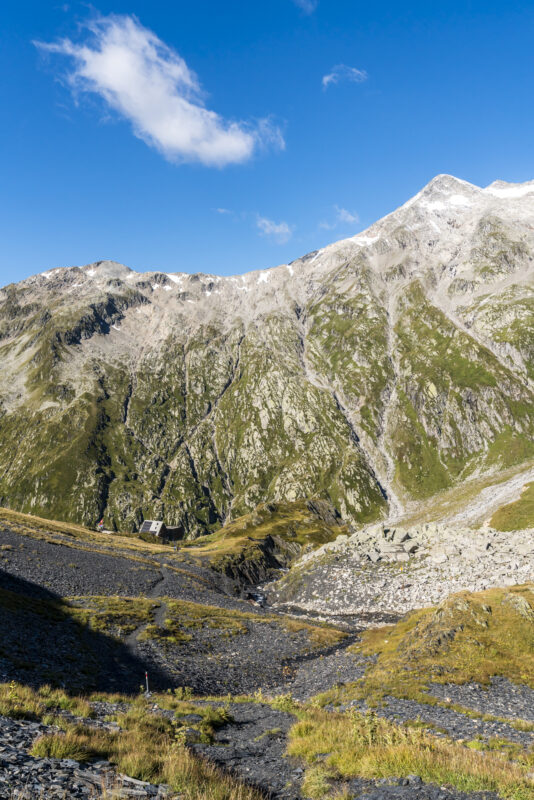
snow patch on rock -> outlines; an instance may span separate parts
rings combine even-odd
[[[486,192],[496,197],[508,199],[521,198],[534,193],[534,183],[531,182],[527,184],[493,185],[493,184],[486,188]]]

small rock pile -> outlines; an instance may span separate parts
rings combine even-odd
[[[360,552],[361,558],[376,563],[382,560],[404,562],[408,561],[411,555],[420,549],[422,537],[417,530],[408,530],[401,528],[389,528],[382,525],[375,525],[360,530],[350,536],[346,535],[340,535],[332,542],[327,543],[314,552],[308,553],[301,560],[301,564],[321,554],[331,552],[342,552],[346,547],[357,548]]]

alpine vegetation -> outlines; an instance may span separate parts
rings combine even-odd
[[[398,515],[469,479],[498,473],[534,458],[533,235],[534,182],[519,185],[497,182],[484,189],[441,174],[406,204],[364,232],[283,266],[232,277],[164,272],[137,273],[113,261],[53,270],[0,289],[0,345],[4,381],[0,389],[0,503],[19,510],[88,525],[102,519],[106,529],[136,531],[143,519],[164,519],[188,538],[207,534],[265,502],[292,501],[315,497],[329,502],[348,524],[358,525]]]

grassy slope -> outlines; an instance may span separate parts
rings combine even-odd
[[[84,544],[101,547],[103,551],[112,551],[122,555],[126,554],[143,556],[147,556],[171,552],[172,548],[168,545],[163,543],[145,541],[132,534],[124,533],[107,534],[73,523],[47,519],[29,514],[25,514],[4,508],[0,508],[0,523],[5,522],[15,531],[38,538],[52,539],[60,536],[63,544],[83,547]]]
[[[327,504],[317,500],[314,505],[301,500],[293,503],[262,503],[251,513],[242,516],[210,535],[182,545],[181,550],[189,556],[218,570],[223,571],[229,566],[248,560],[253,561],[261,557],[261,548],[269,537],[277,541],[281,550],[287,545],[286,551],[288,556],[292,553],[295,557],[304,549],[312,549],[349,532],[347,526],[339,523],[331,514]]]
[[[328,647],[339,643],[346,637],[345,633],[327,624],[313,624],[279,615],[260,615],[249,612],[236,611],[179,600],[167,600],[168,614],[163,627],[149,625],[142,635],[142,639],[154,639],[164,643],[188,642],[193,638],[191,631],[204,628],[217,629],[225,638],[248,634],[248,624],[266,624],[273,623],[292,633],[304,632],[308,635],[311,645],[317,647]]]
[[[409,511],[402,519],[403,526],[418,525],[428,522],[435,522],[447,519],[464,511],[468,512],[477,502],[479,496],[483,491],[492,487],[498,488],[502,484],[522,473],[530,470],[534,465],[534,461],[530,460],[493,474],[475,477],[465,480],[459,486],[439,492],[429,499],[418,504],[416,510]],[[474,527],[486,520],[487,514],[483,506],[480,511],[475,514],[476,520]]]
[[[534,483],[531,483],[524,487],[520,498],[516,501],[501,507],[491,518],[490,525],[498,530],[507,531],[530,528],[534,528]]]
[[[470,304],[459,309],[461,315],[485,335],[489,332],[495,342],[512,345],[523,357],[529,377],[534,378],[534,299],[530,286],[525,284],[518,284],[508,287],[504,292],[497,294],[487,294],[480,296]]]
[[[148,700],[142,697],[96,695],[88,698],[72,697],[62,690],[53,690],[45,686],[37,691],[13,682],[0,685],[0,714],[16,718],[39,720],[49,725],[56,725],[64,730],[40,737],[32,746],[32,755],[42,758],[71,758],[83,762],[93,759],[105,759],[116,765],[119,771],[140,780],[167,784],[185,800],[262,800],[262,795],[252,788],[246,786],[191,753],[184,745],[185,728],[196,730],[199,740],[210,741],[215,730],[230,719],[225,709],[215,709],[205,704],[198,705],[173,695],[153,696]],[[60,715],[63,710],[84,718],[93,716],[90,699],[128,704],[128,710],[115,718],[121,730],[111,732],[78,723],[72,724]],[[149,713],[154,701],[162,708],[171,709],[176,717],[172,720]],[[197,714],[201,722],[181,721],[189,714]]]
[[[224,706],[216,708],[182,697],[183,693],[139,697],[94,695],[88,698],[70,697],[65,692],[44,687],[38,691],[14,683],[0,686],[0,713],[17,718],[38,719],[49,725],[58,725],[64,731],[43,736],[33,744],[32,754],[38,757],[73,758],[82,762],[94,758],[110,760],[121,772],[141,780],[167,783],[186,800],[260,800],[261,795],[194,756],[184,745],[185,728],[194,729],[200,741],[211,742],[215,729],[232,720]],[[290,733],[289,754],[302,759],[307,767],[303,786],[306,796],[313,798],[340,797],[338,780],[358,776],[369,778],[419,776],[425,781],[451,785],[464,791],[493,790],[508,800],[532,800],[534,789],[529,773],[534,759],[531,753],[513,752],[514,761],[506,760],[500,753],[480,752],[436,737],[416,727],[402,726],[368,715],[327,712],[309,705],[301,706],[284,697],[272,701],[273,706],[296,715],[298,719]],[[63,710],[85,718],[93,715],[89,703],[93,699],[126,704],[128,710],[115,718],[120,728],[117,732],[104,731],[81,723],[73,724],[60,715]],[[151,713],[156,703],[160,708],[172,710],[175,716],[173,721]],[[199,721],[191,724],[189,714],[197,714]],[[331,780],[338,781],[330,793]]]
[[[534,585],[530,584],[506,589],[491,589],[476,593],[463,592],[449,597],[437,607],[412,612],[395,625],[366,631],[356,649],[366,655],[378,655],[377,661],[369,666],[362,681],[349,690],[358,696],[379,700],[386,695],[415,698],[429,702],[433,700],[425,691],[429,682],[442,683],[488,683],[492,676],[504,676],[517,683],[523,683],[534,687]]]
[[[353,777],[376,778],[419,776],[422,780],[440,785],[450,785],[462,791],[493,791],[510,800],[533,800],[534,787],[530,773],[534,759],[534,754],[523,753],[512,763],[507,762],[500,753],[476,752],[460,744],[441,739],[415,727],[395,724],[372,715],[350,714],[337,714],[309,707],[300,711],[300,721],[292,728],[289,754],[304,758],[308,765],[303,787],[307,796],[317,800],[324,797],[344,797],[339,794],[339,781]],[[337,785],[330,790],[331,779],[338,781]]]
[[[382,302],[377,298],[373,289],[373,280],[368,268],[363,262],[343,264],[330,280],[327,293],[311,305],[308,311],[308,358],[317,372],[327,377],[330,385],[342,388],[345,399],[355,410],[355,417],[362,428],[375,439],[380,435],[380,420],[384,404],[384,392],[388,382],[393,376],[392,366],[387,354],[387,314]],[[343,281],[343,290],[339,289],[338,283]]]
[[[140,639],[172,644],[189,641],[193,638],[192,631],[206,628],[219,631],[224,638],[248,634],[248,624],[276,624],[291,633],[306,632],[313,647],[328,647],[339,643],[346,637],[345,633],[326,623],[313,624],[281,615],[260,615],[250,612],[227,609],[188,601],[165,598],[154,600],[144,598],[96,596],[66,598],[61,604],[62,612],[82,625],[87,625],[93,630],[120,638],[124,638],[141,624],[148,624]],[[160,601],[166,602],[167,614],[163,626],[151,625],[155,611],[160,605]],[[3,597],[0,592],[0,605]],[[42,606],[50,605],[43,601]]]
[[[50,296],[46,314],[24,307],[23,289],[13,287],[8,300],[0,304],[0,329],[8,338],[0,347],[0,354],[9,360],[16,348],[27,393],[23,407],[14,410],[0,395],[0,433],[5,453],[17,452],[17,458],[0,462],[0,503],[38,514],[90,524],[104,514],[107,527],[135,530],[143,516],[167,519],[172,524],[182,525],[189,537],[213,532],[227,516],[231,505],[234,513],[246,513],[264,498],[290,500],[319,494],[341,507],[342,500],[349,518],[366,521],[380,517],[384,504],[379,490],[353,441],[347,423],[330,394],[318,390],[303,380],[299,338],[291,315],[273,314],[263,319],[261,330],[244,332],[239,320],[228,333],[213,325],[203,327],[186,337],[178,324],[160,350],[143,352],[133,372],[117,359],[92,359],[86,340],[98,337],[121,318],[127,308],[147,302],[143,296],[119,285],[100,303],[77,309],[63,308],[60,296]]]
[[[464,477],[475,469],[494,467],[506,468],[534,456],[532,397],[522,381],[513,372],[502,365],[493,353],[460,330],[438,309],[428,301],[420,284],[414,281],[401,299],[398,322],[395,329],[399,362],[402,373],[398,389],[398,415],[393,439],[397,480],[410,498],[425,499],[454,484],[460,475]],[[476,409],[476,425],[473,422],[472,408]]]
[[[534,585],[453,595],[437,607],[414,612],[395,625],[365,632],[357,649],[364,654],[376,656],[359,682],[334,688],[298,710],[299,721],[290,732],[289,753],[305,759],[308,765],[304,785],[307,795],[315,799],[338,796],[339,781],[353,777],[376,778],[419,776],[425,781],[451,785],[463,791],[493,791],[510,800],[532,800],[534,796],[532,772],[534,749],[526,750],[503,740],[460,742],[435,737],[418,723],[398,725],[369,713],[346,712],[337,714],[322,710],[322,706],[364,697],[371,705],[387,696],[409,697],[426,703],[445,704],[425,692],[428,682],[487,683],[493,675],[505,676],[514,682],[534,686]],[[506,720],[520,730],[531,730],[532,726],[520,721]]]

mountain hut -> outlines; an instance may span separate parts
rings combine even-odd
[[[167,528],[163,522],[164,521],[159,521],[145,520],[142,524],[139,533],[149,533],[157,537],[165,537],[167,533]]]

